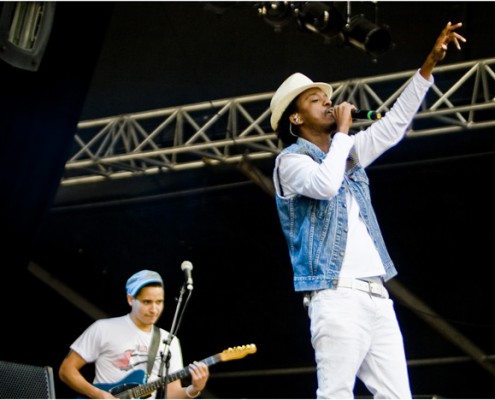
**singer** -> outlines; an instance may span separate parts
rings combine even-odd
[[[159,380],[159,372],[161,361],[160,352],[164,352],[164,341],[168,336],[168,332],[162,328],[155,329],[156,323],[162,314],[164,307],[164,285],[161,277],[156,271],[142,270],[131,276],[126,283],[127,302],[131,308],[130,312],[123,316],[98,320],[88,327],[73,343],[68,354],[61,364],[59,371],[59,378],[77,393],[88,398],[102,399],[115,398],[109,391],[117,389],[124,384],[146,383],[136,381],[135,376],[147,378],[150,365],[151,373],[146,381]],[[183,387],[180,379],[167,383],[167,397],[177,399],[197,398],[205,387],[209,376],[209,368],[205,363],[195,361],[188,366],[191,378],[191,385]],[[170,373],[183,369],[182,351],[178,338],[174,337],[170,346]],[[79,371],[88,363],[94,364],[95,377],[91,384]],[[154,351],[150,349],[154,341],[158,341],[158,348]],[[156,398],[156,389],[149,397]],[[153,360],[148,366],[148,356]],[[159,336],[154,337],[155,330]]]
[[[376,398],[412,399],[402,336],[391,299],[383,283],[395,276],[397,272],[385,245],[370,198],[369,183],[365,169],[383,153],[401,140],[434,80],[432,73],[438,62],[444,59],[451,44],[460,49],[460,43],[466,39],[456,32],[463,24],[449,22],[442,30],[425,60],[387,114],[364,130],[350,136],[355,106],[346,102],[334,106],[331,100],[332,88],[328,83],[314,82],[304,75],[297,72],[288,77],[276,91],[271,101],[271,125],[286,147],[276,158],[273,179],[276,192],[276,202],[281,226],[287,242],[293,269],[295,291],[301,293],[309,314],[311,339],[317,365],[317,397],[322,399],[352,398],[357,376]]]

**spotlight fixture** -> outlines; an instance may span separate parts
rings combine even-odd
[[[281,32],[282,28],[286,25],[292,20],[293,16],[293,8],[292,3],[288,2],[263,2],[258,5],[258,14],[263,17],[266,22],[270,25],[274,27],[274,32]]]
[[[55,2],[36,2],[6,2],[0,3],[0,58],[15,67],[30,71],[37,71],[42,60],[50,35],[55,12]]]
[[[383,25],[379,26],[368,20],[362,15],[356,15],[350,19],[345,28],[344,33],[345,40],[350,44],[367,52],[372,56],[376,57],[386,52],[393,46],[390,31],[388,25]]]
[[[302,31],[317,33],[327,38],[333,37],[339,34],[342,30],[344,26],[344,19],[338,10],[331,4],[320,2],[305,2],[297,12],[297,21],[299,26]]]
[[[305,32],[315,33],[323,37],[327,45],[332,41],[339,46],[353,46],[366,52],[376,60],[378,56],[384,53],[393,47],[390,31],[388,25],[378,25],[377,19],[378,11],[378,6],[375,2],[375,22],[366,19],[363,14],[351,15],[351,1],[341,2],[322,2],[310,1],[302,2],[280,1],[272,2],[254,2],[251,6],[257,10],[259,16],[263,18],[265,22],[273,27],[275,32],[281,32],[282,28],[295,19],[300,31]],[[205,8],[218,14],[223,14],[225,10],[238,2],[208,2]]]

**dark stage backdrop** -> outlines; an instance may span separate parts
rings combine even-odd
[[[195,288],[178,333],[182,343],[185,362],[201,359],[232,346],[255,343],[259,351],[245,359],[214,365],[205,398],[314,398],[316,386],[307,318],[299,295],[293,292],[289,259],[277,219],[274,200],[233,167],[213,167],[203,170],[67,188],[57,187],[78,121],[274,90],[285,77],[298,70],[317,80],[330,81],[418,69],[444,24],[449,20],[465,22],[462,32],[469,39],[461,52],[450,51],[445,64],[494,56],[492,20],[495,2],[379,2],[379,19],[390,26],[396,47],[375,61],[358,49],[325,44],[321,36],[300,32],[293,23],[276,32],[258,16],[252,2],[237,3],[220,15],[204,9],[203,2],[142,2],[86,3],[60,2],[44,64],[37,73],[27,73],[0,62],[1,79],[13,85],[0,91],[1,141],[1,225],[5,323],[0,359],[34,365],[50,365],[56,370],[75,337],[93,320],[67,299],[68,291],[58,293],[27,270],[30,261],[111,317],[126,313],[125,279],[140,268],[155,269],[165,277],[167,307],[159,325],[169,330],[183,278],[180,264],[185,260],[192,261]],[[375,207],[399,275],[397,279],[486,352],[494,355],[490,270],[493,219],[490,194],[495,146],[492,130],[411,139],[401,143],[369,170]],[[494,377],[474,361],[410,366],[413,393],[418,397],[495,398]],[[464,356],[463,352],[426,324],[410,307],[395,301],[410,361]],[[352,2],[353,9],[374,19],[374,2]],[[69,398],[75,395],[55,377],[57,398]],[[270,177],[273,159],[256,165]],[[357,382],[357,396],[369,395]]]

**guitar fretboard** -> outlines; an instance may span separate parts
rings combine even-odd
[[[116,397],[121,398],[133,398],[137,399],[149,394],[158,389],[162,386],[169,383],[179,379],[182,379],[189,376],[190,372],[188,367],[186,367],[169,375],[166,377],[140,385],[116,395]],[[220,357],[217,355],[213,355],[202,360],[200,360],[208,366],[214,365],[220,361]]]

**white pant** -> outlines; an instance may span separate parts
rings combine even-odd
[[[376,297],[362,291],[349,288],[319,290],[311,299],[308,310],[311,321],[311,339],[315,354],[318,381],[317,398],[328,399],[334,398],[347,399],[354,397],[353,391],[357,375],[363,382],[375,398],[412,399],[402,337],[391,298]]]

